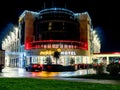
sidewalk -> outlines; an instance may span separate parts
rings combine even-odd
[[[95,79],[91,79],[77,78],[64,78],[58,77],[60,78],[48,78],[51,79],[64,80],[70,81],[83,82],[97,83],[104,84],[116,84],[120,85],[120,80],[107,80]]]

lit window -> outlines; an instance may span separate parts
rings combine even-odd
[[[52,29],[51,25],[52,27],[52,23],[50,22],[49,22],[48,30],[51,30]]]

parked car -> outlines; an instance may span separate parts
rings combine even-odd
[[[43,65],[43,71],[45,71],[56,72],[63,71],[63,66],[59,64],[49,64],[51,65],[47,64],[45,65]]]
[[[40,64],[30,64],[25,67],[26,71],[42,71],[42,65]]]

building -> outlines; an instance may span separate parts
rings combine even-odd
[[[6,36],[3,38],[2,45],[2,49],[5,50],[5,62],[6,66],[17,67],[19,66],[19,56],[20,54],[19,53],[20,41],[18,33],[18,28],[16,27],[12,27],[14,28],[10,29]]]
[[[98,60],[98,64],[99,63],[103,62],[107,64],[111,63],[116,62],[120,63],[120,52],[107,52],[105,53],[94,53],[94,55],[92,59],[95,60],[95,59]]]
[[[7,51],[6,52],[6,56],[7,64],[5,65],[10,66],[23,67],[28,64],[33,63],[47,64],[48,60],[53,64],[56,64],[56,60],[54,56],[54,52],[56,51],[60,52],[60,56],[58,60],[57,59],[57,64],[66,65],[71,65],[71,60],[74,60],[74,64],[78,64],[82,63],[87,64],[92,62],[91,60],[93,53],[99,53],[100,51],[101,46],[100,41],[94,31],[93,28],[90,16],[87,12],[79,13],[75,13],[67,9],[63,8],[49,8],[47,9],[41,10],[40,12],[36,12],[30,11],[25,10],[20,16],[18,22],[18,29],[14,29],[10,31],[8,35],[3,39],[2,44],[2,48]]]
[[[5,65],[5,50],[0,49],[0,72],[1,72]]]

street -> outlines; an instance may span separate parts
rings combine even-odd
[[[13,68],[7,67],[3,69],[2,72],[1,74],[0,72],[0,77],[64,77],[69,76],[82,75],[90,73],[95,73],[95,71],[91,70],[84,70],[86,69],[82,70],[72,71],[68,72],[70,71],[64,72],[49,72],[45,71],[33,72],[28,72],[23,68]]]
[[[80,79],[76,78],[66,78],[64,77],[70,76],[81,75],[89,73],[94,73],[96,72],[92,70],[88,70],[88,73],[87,70],[80,70],[72,72],[49,72],[45,71],[37,72],[27,72],[25,69],[21,68],[14,68],[6,67],[5,70],[4,68],[0,74],[0,78],[4,77],[9,78],[30,78],[28,77],[32,78],[45,79],[51,79],[66,80],[80,82],[90,82],[95,83],[110,84],[119,84],[120,82],[119,80],[115,81],[117,80],[102,80],[92,79],[88,79],[78,78]]]

